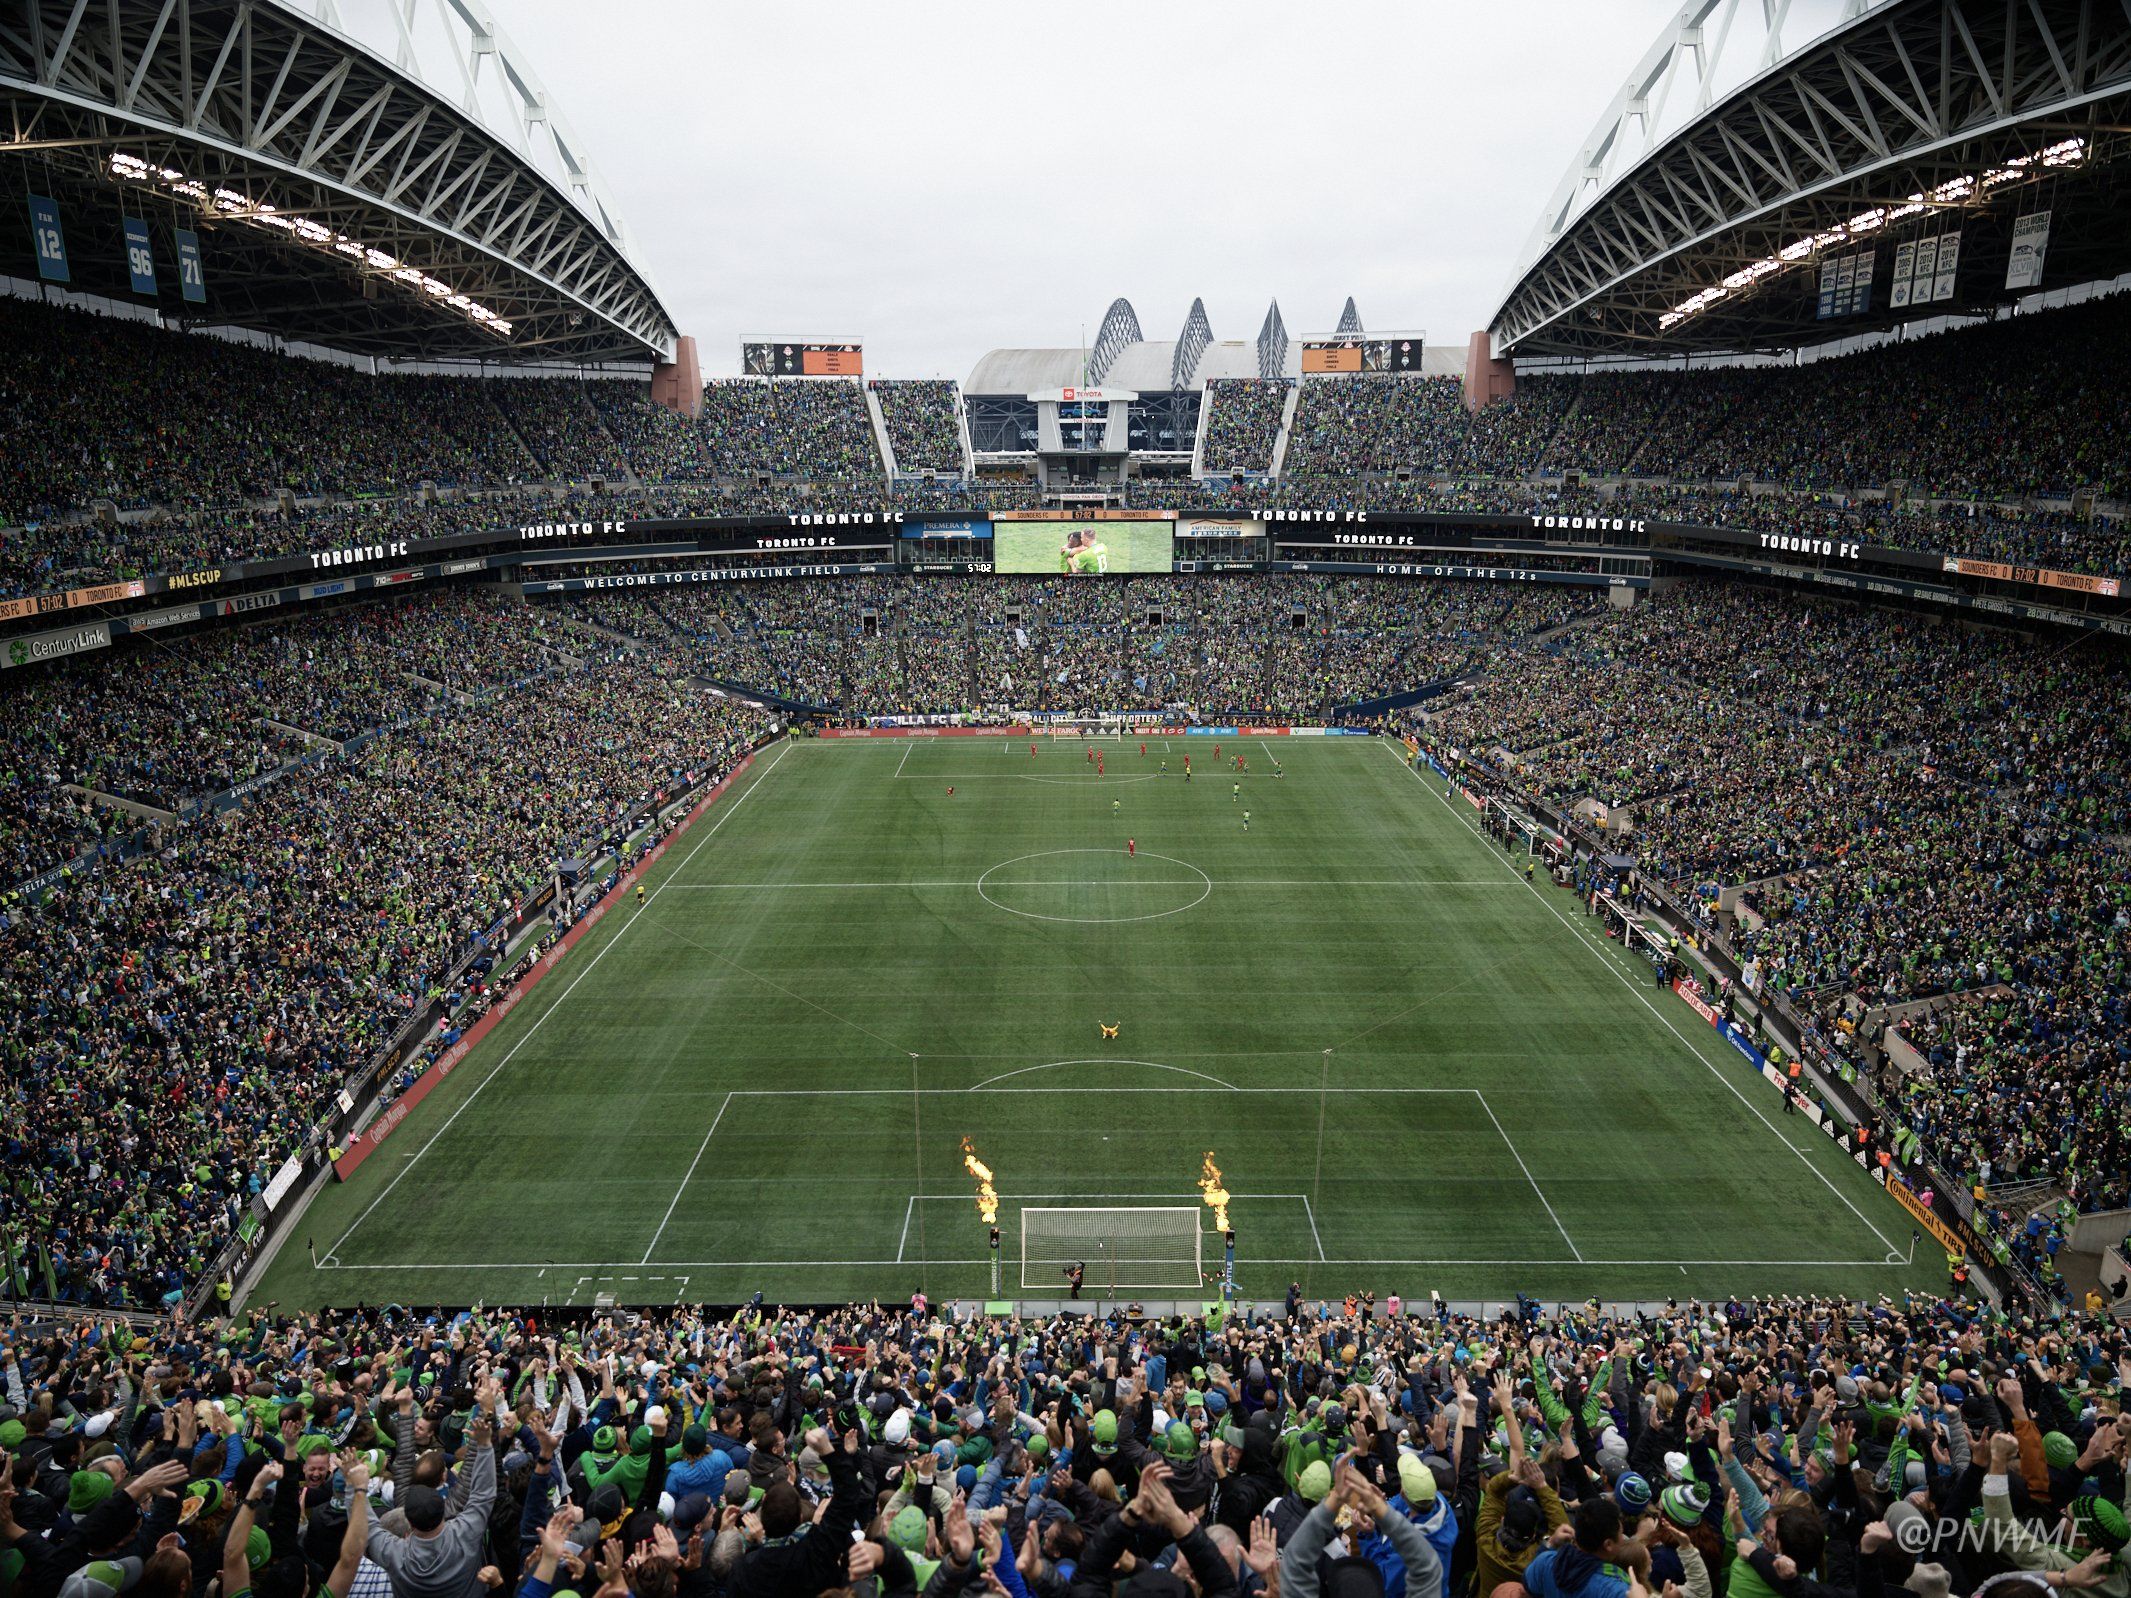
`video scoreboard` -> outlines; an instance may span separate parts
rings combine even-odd
[[[1305,375],[1379,373],[1417,373],[1422,370],[1423,338],[1419,334],[1388,337],[1338,336],[1302,341],[1300,371]]]
[[[862,345],[858,342],[812,341],[743,341],[742,350],[743,375],[772,377],[785,376],[859,377],[863,375]]]

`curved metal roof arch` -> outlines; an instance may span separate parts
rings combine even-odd
[[[1849,26],[1866,13],[1898,0],[1893,0],[1695,0],[1689,0],[1656,37],[1602,111],[1555,186],[1517,258],[1511,280],[1515,281],[1662,141],[1708,110],[1721,94],[1728,94],[1828,34]],[[1684,81],[1690,94],[1674,97]],[[1808,10],[1836,15],[1807,17]]]
[[[1112,365],[1125,348],[1143,341],[1141,327],[1134,308],[1126,298],[1120,296],[1113,301],[1106,312],[1088,359],[1086,381],[1089,386],[1100,386]]]
[[[0,89],[19,142],[87,193],[97,181],[133,184],[221,233],[228,258],[215,318],[365,353],[432,359],[573,361],[670,359],[677,330],[584,146],[532,65],[477,0],[19,0],[13,24],[0,27]]]
[[[2131,113],[2131,11],[2113,0],[1845,0],[1821,10],[1836,26],[1803,31],[1791,0],[1693,0],[1644,57],[1564,176],[1489,324],[1495,352],[1566,356],[1779,347],[1809,333],[1811,316],[1772,297],[1792,270],[1908,220],[1946,210],[1998,210],[2027,184],[2122,154],[2119,130]]]

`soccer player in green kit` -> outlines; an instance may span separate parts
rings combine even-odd
[[[1097,575],[1108,571],[1108,550],[1091,529],[1077,528],[1068,533],[1060,554],[1060,571],[1069,576]]]

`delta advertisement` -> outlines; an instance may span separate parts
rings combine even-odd
[[[1166,521],[1082,520],[1015,521],[993,520],[995,570],[1011,574],[1054,574],[1081,577],[1172,571],[1172,522]]]

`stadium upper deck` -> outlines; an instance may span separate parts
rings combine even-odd
[[[26,196],[32,228],[0,230],[0,273],[153,304],[182,325],[237,327],[334,349],[391,358],[647,366],[690,358],[566,112],[478,0],[413,0],[401,7],[338,5],[331,0],[115,0],[86,23],[88,7],[65,0],[25,0],[0,30],[0,86],[11,192]]]

